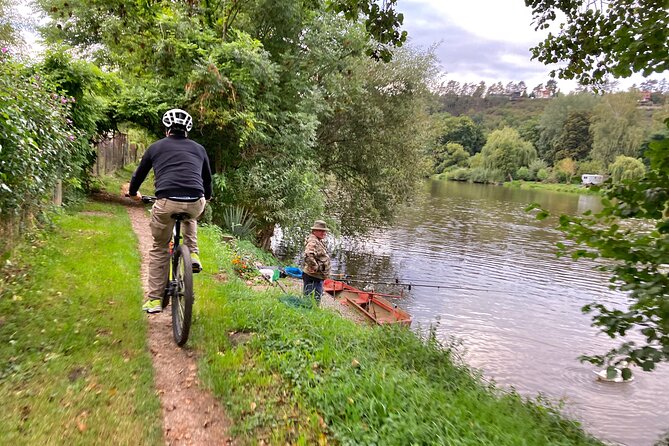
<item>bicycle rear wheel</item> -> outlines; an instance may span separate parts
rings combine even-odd
[[[172,297],[172,323],[174,338],[177,345],[182,346],[187,342],[191,325],[192,313],[192,308],[194,300],[192,262],[190,252],[187,246],[180,245],[175,253],[177,258],[176,263],[176,270],[173,272],[176,283]]]

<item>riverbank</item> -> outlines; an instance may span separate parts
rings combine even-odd
[[[190,347],[198,358],[198,376],[201,386],[210,389],[225,407],[233,423],[230,432],[239,444],[337,444],[402,444],[409,438],[419,444],[600,444],[581,430],[577,424],[560,416],[558,411],[490,386],[459,362],[456,349],[438,342],[431,331],[356,325],[327,309],[306,310],[290,307],[279,300],[283,292],[277,288],[262,289],[237,277],[231,260],[239,254],[264,261],[270,260],[246,243],[222,243],[220,230],[206,226],[199,232],[205,272],[197,275],[195,317]],[[56,218],[54,230],[37,247],[24,249],[20,257],[11,259],[12,265],[34,265],[34,271],[20,285],[2,282],[1,335],[16,342],[2,346],[3,369],[0,397],[7,414],[0,430],[0,442],[48,443],[52,441],[85,444],[100,438],[128,439],[126,443],[161,444],[159,407],[153,388],[146,342],[146,316],[139,312],[141,298],[138,257],[125,209],[119,205],[88,203],[82,213]]]
[[[504,187],[528,190],[539,190],[577,194],[594,195],[598,195],[600,191],[595,191],[580,184],[545,183],[539,182],[531,182],[519,180],[509,181],[504,183]]]

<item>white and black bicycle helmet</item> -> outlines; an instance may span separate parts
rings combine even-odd
[[[166,112],[163,116],[162,121],[166,128],[179,127],[189,131],[192,129],[193,123],[192,117],[185,111],[181,109],[171,109]]]

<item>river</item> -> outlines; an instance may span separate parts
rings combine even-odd
[[[608,289],[608,277],[583,259],[577,262],[555,256],[555,243],[563,239],[553,220],[537,221],[523,210],[530,202],[537,202],[552,213],[579,214],[589,209],[597,210],[600,206],[597,196],[513,189],[505,187],[430,181],[415,202],[402,213],[392,228],[376,231],[361,242],[347,242],[338,248],[335,257],[335,270],[382,283],[395,279],[433,286],[413,286],[398,303],[413,316],[413,328],[436,325],[438,336],[445,342],[460,340],[466,362],[503,387],[512,387],[526,396],[544,395],[554,401],[563,400],[566,415],[580,421],[586,430],[603,440],[633,446],[653,445],[669,427],[669,368],[665,363],[651,374],[634,368],[635,381],[622,384],[595,381],[594,366],[580,363],[577,358],[584,353],[603,353],[615,343],[590,326],[590,317],[580,312],[582,306],[595,300],[622,307],[626,302],[624,294]]]

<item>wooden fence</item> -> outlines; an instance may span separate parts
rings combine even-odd
[[[112,132],[105,138],[96,145],[97,157],[96,161],[93,167],[93,173],[98,176],[108,174],[125,166],[130,163],[136,162],[138,157],[138,148],[136,144],[129,144],[127,135],[117,132]]]

